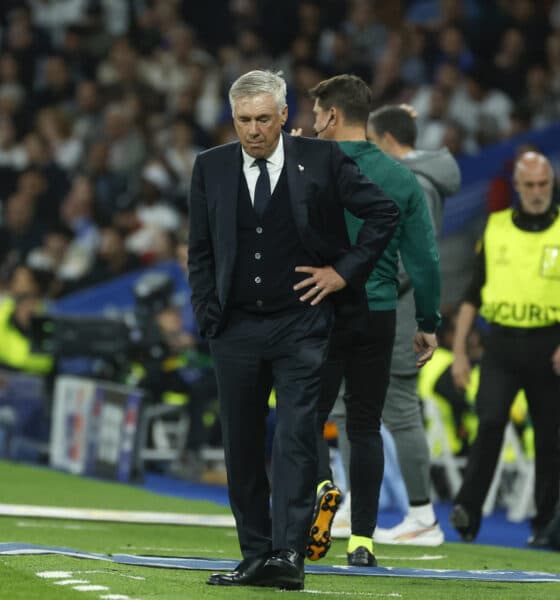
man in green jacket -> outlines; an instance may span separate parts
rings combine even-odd
[[[344,378],[346,387],[345,400],[347,412],[346,428],[350,444],[351,535],[347,549],[348,564],[355,566],[376,565],[372,537],[376,524],[380,489],[384,467],[383,446],[380,432],[381,416],[388,384],[392,351],[395,334],[396,311],[399,283],[398,274],[400,257],[414,289],[417,330],[412,332],[417,359],[416,366],[420,367],[430,359],[437,345],[435,331],[440,321],[438,309],[440,296],[439,259],[433,228],[424,195],[414,175],[405,167],[386,155],[366,139],[366,123],[372,102],[371,91],[364,81],[354,75],[339,75],[319,83],[309,92],[314,100],[315,130],[319,137],[338,141],[343,151],[355,160],[363,173],[372,179],[400,208],[400,218],[396,232],[366,284],[369,309],[369,327],[359,332],[335,327],[331,339],[329,358],[325,370],[322,396],[319,406],[318,440],[320,460],[318,494],[314,521],[308,546],[308,558],[317,559],[324,555],[330,546],[330,529],[341,493],[332,482],[328,449],[322,435],[323,427],[334,404]],[[355,240],[361,224],[359,219],[346,213],[346,221],[351,241]]]

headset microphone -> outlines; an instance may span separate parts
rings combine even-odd
[[[333,117],[332,113],[327,121],[327,122],[323,128],[317,131],[315,131],[315,135],[318,135],[327,129],[333,119]]]

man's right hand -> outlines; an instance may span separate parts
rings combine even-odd
[[[456,386],[461,389],[466,389],[470,379],[471,369],[471,365],[467,355],[455,355],[451,370],[453,380]]]
[[[417,330],[413,339],[414,352],[419,355],[417,358],[416,367],[420,368],[431,359],[438,345],[437,338],[435,333],[429,333],[419,330]]]

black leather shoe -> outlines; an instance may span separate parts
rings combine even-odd
[[[273,553],[260,572],[261,582],[259,585],[270,587],[275,587],[287,590],[302,590],[304,587],[304,556],[294,550],[280,550]]]
[[[481,522],[481,517],[480,513],[475,513],[464,506],[460,504],[456,504],[453,509],[450,515],[450,522],[460,535],[462,540],[466,542],[472,542],[476,537],[480,528]]]
[[[363,567],[377,566],[377,562],[375,556],[364,546],[359,546],[352,552],[347,554],[347,559],[348,565],[352,566]]]
[[[210,585],[232,586],[257,585],[261,585],[261,574],[266,561],[270,557],[270,553],[250,558],[245,558],[232,572],[219,573],[215,573],[210,576],[206,583]]]

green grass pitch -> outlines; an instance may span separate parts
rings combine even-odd
[[[362,600],[380,598],[420,600],[537,599],[560,599],[560,583],[494,583],[471,581],[409,579],[405,578],[307,575],[305,592],[284,592],[262,588],[216,588],[204,584],[209,572],[126,566],[102,561],[48,555],[44,556],[0,556],[0,600],[94,600],[180,600],[204,598],[238,600],[244,599],[305,598]],[[0,517],[0,542],[16,542],[67,547],[88,552],[240,559],[235,530],[224,528],[136,524],[12,517]],[[132,486],[97,481],[44,469],[0,461],[0,503],[69,507],[210,514],[227,514],[227,509],[209,502],[191,501],[159,496]],[[474,545],[447,543],[437,548],[376,546],[376,555],[381,566],[440,569],[497,569],[556,572],[560,571],[560,557],[557,553]],[[345,543],[336,539],[324,564],[345,564]]]

